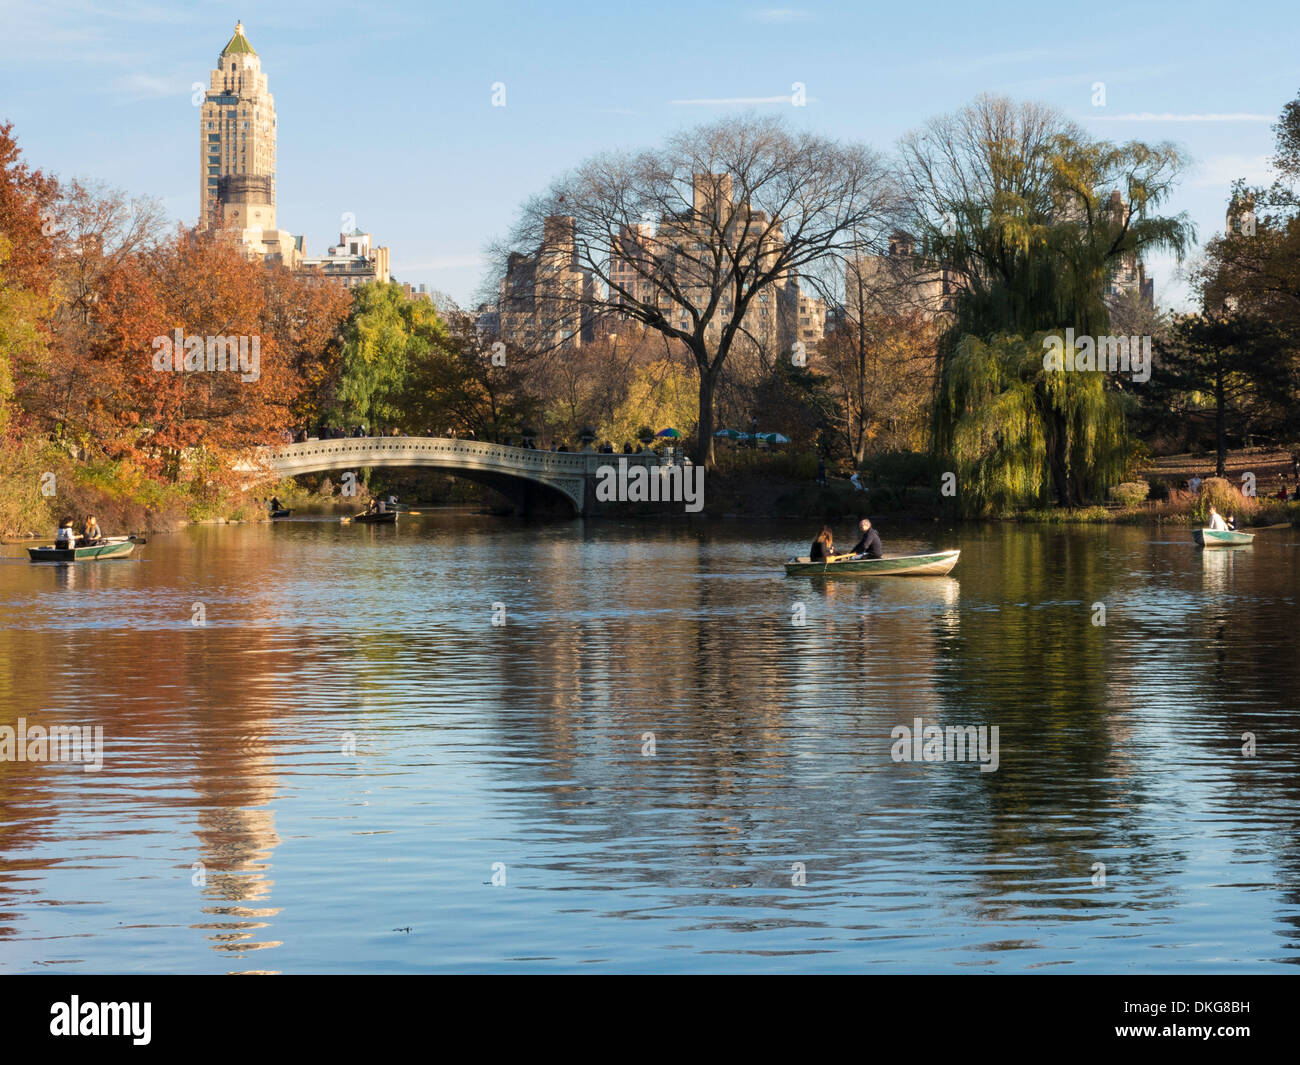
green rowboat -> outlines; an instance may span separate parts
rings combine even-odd
[[[1205,528],[1193,530],[1193,538],[1196,544],[1205,547],[1238,546],[1251,544],[1254,538],[1254,534],[1231,530],[1217,530]]]
[[[131,555],[136,545],[130,538],[112,538],[103,543],[91,546],[69,548],[43,547],[27,548],[31,562],[74,562],[127,557]]]
[[[785,563],[786,575],[828,576],[851,575],[902,576],[940,576],[948,574],[958,562],[960,550],[949,550],[930,554],[906,556],[888,556],[878,559],[856,558],[852,556],[837,556],[837,560],[826,562],[813,562],[807,557],[792,558]]]
[[[390,511],[380,513],[365,513],[354,516],[352,520],[359,523],[364,523],[387,524],[396,523],[398,516],[396,512]]]

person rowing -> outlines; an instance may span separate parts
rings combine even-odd
[[[269,503],[269,507],[272,512],[278,511],[282,509],[282,504],[278,497],[273,496]]]
[[[76,539],[73,519],[65,518],[60,522],[55,541],[55,547],[61,549],[74,549]]]
[[[1209,530],[1226,531],[1230,528],[1212,504],[1209,509]]]
[[[82,546],[93,546],[102,542],[103,538],[103,534],[94,516],[90,516],[86,520],[82,535]]]
[[[852,555],[873,559],[880,559],[883,555],[883,546],[879,536],[872,526],[870,520],[864,517],[860,521],[859,526],[862,536],[852,550]]]

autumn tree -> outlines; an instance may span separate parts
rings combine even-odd
[[[923,447],[932,399],[939,324],[916,309],[894,313],[863,303],[846,309],[819,346],[817,364],[832,379],[839,408],[836,430],[856,465],[861,465],[869,449],[919,450]]]
[[[24,163],[10,123],[0,125],[0,434],[9,423],[9,403],[16,389],[15,372],[20,364],[40,358],[46,349],[51,270],[54,259],[53,237],[56,231],[54,208],[58,195],[57,181]]]
[[[788,128],[776,119],[749,117],[699,127],[671,137],[663,147],[636,153],[608,154],[589,160],[527,204],[508,244],[568,263],[586,280],[547,291],[555,323],[569,322],[567,329],[543,329],[547,335],[597,327],[604,321],[634,321],[682,345],[694,362],[697,378],[696,461],[714,464],[715,395],[723,368],[741,337],[774,329],[781,295],[802,274],[827,269],[832,257],[864,234],[885,233],[895,200],[884,161],[871,150]]]
[[[529,354],[503,347],[494,348],[480,337],[474,317],[460,310],[444,310],[444,331],[436,344],[429,345],[413,362],[402,390],[395,399],[407,423],[438,436],[449,430],[458,435],[471,433],[480,439],[503,442],[537,417],[540,407],[523,386],[529,375]]]

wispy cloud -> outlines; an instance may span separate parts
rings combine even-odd
[[[940,69],[947,73],[970,73],[1010,65],[1021,65],[1058,63],[1061,57],[1058,49],[1039,49],[1012,51],[999,53],[977,54],[958,59],[932,60],[926,65],[934,69]]]
[[[1113,115],[1098,113],[1087,116],[1098,121],[1151,122],[1272,122],[1276,118],[1272,115],[1241,112],[1231,113],[1171,113],[1138,112]]]
[[[792,101],[792,94],[763,97],[700,98],[694,99],[680,99],[668,101],[674,106],[727,106],[769,104],[783,104],[790,105]],[[804,100],[808,103],[816,102],[817,97],[805,96]]]
[[[815,17],[812,12],[800,9],[780,8],[751,10],[746,16],[749,20],[772,24],[804,22],[812,21]]]

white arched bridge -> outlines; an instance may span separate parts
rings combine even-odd
[[[455,438],[413,437],[398,436],[321,439],[258,449],[256,461],[239,467],[257,480],[278,479],[312,473],[383,467],[424,467],[454,474],[503,492],[522,513],[566,504],[576,514],[588,514],[595,509],[594,487],[598,468],[626,460],[629,465],[658,466],[659,460],[655,453],[605,454],[592,451],[572,452],[551,452]]]

